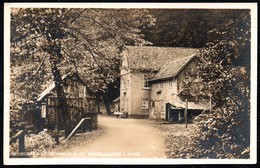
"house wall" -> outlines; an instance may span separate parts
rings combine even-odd
[[[148,88],[143,88],[145,80],[144,76],[148,73],[138,72],[134,72],[132,71],[128,68],[128,64],[125,53],[124,55],[123,53],[122,62],[120,84],[120,111],[123,112],[128,112],[130,118],[131,117],[147,117],[148,119],[150,107],[149,105],[150,99],[150,89]],[[142,104],[145,103],[147,104]]]
[[[137,72],[127,72],[129,73],[125,73],[121,76],[120,85],[120,111],[123,112],[128,112],[130,118],[131,117],[147,117],[148,119],[150,107],[150,88],[145,88],[144,85],[144,81],[145,83],[144,75],[147,73]]]
[[[131,94],[130,81],[130,73],[125,73],[121,75],[120,82],[120,111],[123,112],[130,112],[130,102],[131,96],[130,92]]]
[[[152,84],[151,89],[151,103],[151,107],[149,115],[149,118],[165,119],[165,113],[166,109],[165,104],[173,101],[177,95],[177,82],[175,78],[169,80],[157,82]]]
[[[131,110],[129,114],[130,116],[137,117],[147,117],[147,119],[149,115],[149,111],[150,107],[149,105],[150,99],[150,88],[143,87],[145,82],[144,75],[147,73],[137,72],[132,72],[130,76],[131,80],[131,98],[130,102],[131,106]]]
[[[172,103],[177,100],[177,95],[180,90],[181,90],[181,83],[185,78],[185,71],[189,69],[194,69],[196,70],[198,62],[199,62],[198,59],[193,59],[189,64],[184,67],[182,71],[178,74],[178,76],[172,79],[165,80],[163,81],[161,80],[154,83],[152,83],[151,90],[150,99],[151,97],[151,106],[149,114],[149,118],[165,119],[167,117],[165,116],[166,110],[166,103]]]
[[[68,85],[66,85],[68,86],[64,85],[64,92],[66,97],[71,98],[86,98],[89,94],[86,89],[86,86],[81,83],[74,81],[72,82]]]
[[[121,75],[120,80],[120,112],[130,112],[130,106],[131,92],[130,81],[131,83],[130,74],[130,70],[128,68],[128,64],[125,53],[123,53],[122,60],[122,62],[120,74]]]

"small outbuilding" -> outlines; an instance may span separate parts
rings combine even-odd
[[[71,128],[75,127],[82,118],[86,117],[96,117],[96,113],[97,109],[96,104],[96,99],[95,97],[88,88],[86,82],[80,77],[78,73],[74,72],[70,72],[63,76],[62,75],[64,93],[66,98],[66,102],[68,109],[68,114],[71,124]],[[45,128],[52,129],[58,124],[59,129],[63,129],[64,123],[63,119],[61,115],[60,108],[59,102],[55,92],[55,84],[54,82],[48,86],[38,97],[36,101],[39,107],[40,107],[36,113],[40,113],[40,126],[41,129]],[[95,118],[94,127],[96,127],[97,123],[97,119]]]

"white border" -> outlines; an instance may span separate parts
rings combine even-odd
[[[5,3],[4,6],[4,74],[4,144],[4,165],[22,165],[26,164],[31,165],[68,164],[87,164],[91,165],[116,164],[147,164],[145,165],[168,164],[256,164],[257,160],[257,109],[257,3]],[[125,159],[121,158],[111,159],[104,159],[70,158],[50,159],[34,158],[26,159],[9,158],[9,122],[10,100],[10,71],[9,73],[10,65],[10,43],[10,7],[25,8],[31,7],[40,8],[114,8],[154,8],[163,9],[161,8],[170,9],[222,9],[251,9],[251,73],[251,84],[251,119],[250,126],[251,134],[250,159],[179,159]]]
[[[215,9],[250,9],[257,7],[257,3],[22,3],[5,3],[5,7],[22,7],[27,8],[31,7],[40,8],[72,8],[70,7],[77,8],[144,8],[163,9],[210,9],[208,8]]]

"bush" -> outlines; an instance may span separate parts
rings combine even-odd
[[[29,134],[25,136],[25,145],[26,153],[30,155],[30,153],[33,155],[28,157],[35,157],[39,155],[42,155],[43,153],[48,151],[54,147],[54,139],[51,135],[51,133],[45,130],[43,131],[42,131],[37,134]],[[10,145],[10,157],[17,157],[18,155],[18,140],[17,142]]]
[[[250,152],[249,143],[249,139],[248,134],[243,133],[243,129],[249,129],[247,128],[243,128],[235,119],[233,115],[229,116],[223,115],[221,111],[216,110],[209,112],[205,112],[195,118],[195,122],[196,130],[195,128],[196,133],[193,135],[197,135],[193,139],[192,145],[198,150],[196,155],[200,158],[249,158],[249,150]]]

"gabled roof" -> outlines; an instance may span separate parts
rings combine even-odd
[[[166,64],[163,66],[161,68],[153,77],[150,81],[154,81],[158,80],[169,79],[175,77],[182,71],[184,67],[190,63],[194,58],[198,58],[196,56],[196,54],[183,58],[179,59]]]
[[[55,87],[55,83],[54,82],[52,83],[41,93],[37,99],[37,101],[41,101],[42,97],[43,98],[52,91]],[[72,76],[73,75],[77,75],[83,84],[84,83],[86,85],[85,83],[81,78],[76,72],[71,72],[69,73],[68,73],[62,76],[62,80],[66,79],[67,78]]]
[[[127,46],[126,49],[126,57],[128,65],[128,69],[129,68],[133,70],[144,71],[157,71],[165,64],[172,61],[189,56],[190,56],[198,52],[198,49],[194,48],[174,47],[165,47],[145,46]]]

